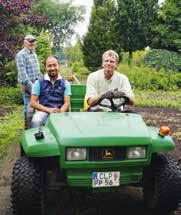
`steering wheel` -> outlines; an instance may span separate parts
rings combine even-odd
[[[103,94],[98,101],[96,105],[100,105],[100,106],[108,108],[112,110],[113,112],[120,111],[120,107],[126,105],[127,103],[128,105],[130,100],[122,91],[114,90],[113,91],[109,91]],[[110,104],[106,104],[102,102],[105,100],[107,100],[105,99],[109,100]],[[119,103],[115,103],[114,99],[119,99]]]

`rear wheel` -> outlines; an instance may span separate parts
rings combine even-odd
[[[13,214],[16,215],[44,215],[45,191],[44,193],[44,175],[43,171],[35,160],[22,156],[16,162],[13,169],[12,184],[12,206]]]
[[[145,169],[144,174],[144,184],[143,188],[145,205],[148,208],[152,211],[157,214],[170,214],[175,210],[176,210],[178,206],[181,199],[181,172],[178,166],[176,161],[170,156],[166,156],[162,155],[154,154],[152,158],[151,165],[147,168]]]

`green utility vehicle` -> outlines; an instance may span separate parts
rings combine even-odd
[[[115,191],[124,186],[139,186],[143,188],[143,194],[145,205],[149,210],[164,215],[174,211],[178,206],[181,196],[181,172],[176,162],[168,155],[163,155],[169,151],[174,150],[175,144],[165,127],[160,130],[157,128],[146,125],[140,114],[122,108],[129,100],[124,96],[119,96],[119,92],[113,93],[113,97],[109,99],[110,103],[108,112],[83,111],[83,103],[85,92],[85,86],[81,85],[72,85],[71,112],[50,114],[46,124],[40,128],[32,128],[24,131],[20,139],[21,151],[21,156],[16,162],[13,169],[12,184],[12,206],[14,215],[44,215],[47,196],[47,190],[52,187],[56,187],[58,192],[61,192],[63,188],[67,187],[70,189],[85,190],[93,192],[104,192]],[[120,99],[119,104],[115,104],[113,99]],[[98,102],[103,105],[102,101],[104,97]]]

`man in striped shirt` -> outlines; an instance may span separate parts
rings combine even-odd
[[[36,42],[36,38],[32,35],[27,35],[24,39],[24,48],[17,53],[16,58],[16,62],[18,73],[18,82],[20,83],[22,90],[24,105],[25,126],[25,130],[31,126],[31,122],[34,110],[30,107],[30,104],[31,90],[33,84],[37,78],[41,77],[39,61],[35,52]]]

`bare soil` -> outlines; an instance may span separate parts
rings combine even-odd
[[[136,111],[142,115],[147,124],[152,125],[159,128],[161,126],[167,125],[170,129],[170,133],[172,136],[176,144],[176,149],[172,152],[169,153],[177,160],[181,160],[181,110],[174,109],[170,108],[159,108],[155,107],[151,108],[139,107],[140,108],[135,108]]]
[[[90,196],[85,197],[81,198],[75,197],[77,200],[77,207],[79,207],[79,212],[76,212],[76,215],[102,215],[119,214],[130,215],[135,214],[146,215],[148,214],[145,210],[143,205],[142,190],[137,188],[126,187],[128,188],[121,188],[120,193],[114,194],[101,194],[96,196],[96,199],[92,200]],[[140,107],[135,109],[136,111],[142,114],[143,117],[148,124],[158,127],[162,125],[167,125],[171,128],[171,133],[176,143],[176,150],[170,153],[176,160],[181,161],[181,111],[175,109],[165,108],[150,108]],[[0,215],[10,214],[6,211],[10,204],[10,193],[11,176],[13,165],[15,161],[19,155],[19,147],[17,143],[12,143],[10,147],[4,160],[2,161],[0,171]],[[0,109],[0,118],[12,110],[8,109]],[[57,210],[51,213],[47,211],[47,215],[55,215],[62,214]],[[179,210],[174,214],[181,215],[181,211]],[[73,207],[71,202],[69,207]]]
[[[13,108],[9,107],[4,107],[6,108],[0,108],[0,118],[4,117],[6,114],[11,113],[13,112]]]

